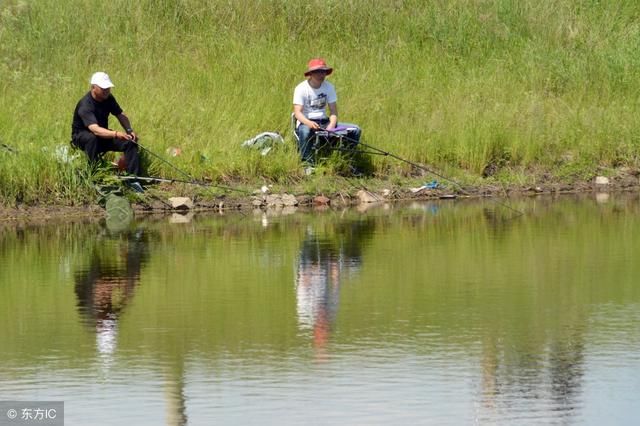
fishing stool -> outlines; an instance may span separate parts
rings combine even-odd
[[[306,143],[312,143],[313,158],[325,158],[329,156],[332,151],[344,152],[354,154],[358,150],[358,146],[348,137],[349,131],[354,129],[348,127],[340,126],[331,131],[323,130],[313,131]],[[291,126],[293,135],[297,145],[300,143],[299,137],[297,132],[298,122],[293,113],[291,115]]]

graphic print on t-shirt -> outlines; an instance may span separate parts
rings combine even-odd
[[[327,99],[327,95],[324,93],[320,93],[317,98],[311,100],[310,103],[310,108],[324,110],[326,107]]]
[[[325,117],[325,111],[327,103],[327,93],[320,93],[314,98],[310,99],[309,103],[308,114],[308,118],[313,119],[321,119]]]

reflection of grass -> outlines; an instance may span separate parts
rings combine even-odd
[[[292,91],[311,55],[324,55],[337,71],[329,78],[338,86],[341,118],[362,125],[364,141],[418,162],[459,169],[477,177],[492,165],[530,170],[536,165],[551,170],[555,160],[568,150],[576,153],[580,170],[559,170],[560,177],[586,176],[598,166],[638,165],[639,128],[637,94],[640,83],[629,70],[638,69],[637,36],[632,30],[637,12],[636,2],[520,1],[376,2],[375,7],[368,1],[254,2],[249,9],[244,1],[196,0],[169,2],[115,0],[98,4],[68,0],[31,2],[10,0],[0,3],[0,137],[21,152],[10,158],[0,150],[0,197],[3,201],[88,197],[81,179],[40,149],[68,143],[72,107],[88,88],[88,75],[99,69],[109,71],[115,82],[114,94],[130,116],[144,143],[160,155],[173,145],[181,148],[183,154],[171,160],[197,178],[206,177],[218,182],[259,179],[284,182],[302,175],[289,127]],[[266,129],[287,134],[287,145],[264,158],[239,148],[241,142]],[[407,173],[404,165],[382,157],[373,157],[371,167],[375,176]],[[148,172],[172,176],[172,169],[152,157]],[[80,37],[75,24],[83,21],[96,23]],[[341,164],[336,158],[326,170],[341,174]],[[106,33],[120,34],[119,43],[101,36]]]
[[[270,218],[271,226],[263,227],[260,221],[217,216],[204,217],[187,227],[166,225],[166,221],[136,224],[148,235],[148,258],[140,272],[140,281],[119,320],[118,347],[129,353],[147,352],[151,357],[182,356],[195,350],[214,358],[261,347],[289,353],[292,348],[308,348],[308,343],[297,330],[294,270],[304,239],[313,234],[321,241],[320,249],[358,253],[361,261],[358,272],[342,278],[334,340],[348,345],[411,338],[419,351],[456,347],[474,349],[481,338],[495,339],[508,354],[545,352],[549,341],[561,341],[577,327],[603,327],[588,331],[589,339],[597,340],[611,332],[608,326],[587,321],[593,310],[601,306],[631,307],[640,300],[638,263],[629,262],[629,253],[640,251],[637,198],[613,199],[610,204],[578,203],[567,197],[551,204],[548,199],[520,200],[513,206],[529,213],[516,218],[491,201],[469,203],[435,202],[436,209],[423,210],[396,208],[394,214],[382,209],[365,216],[353,210]],[[0,329],[0,339],[4,344],[0,361],[17,359],[16,354],[32,353],[34,363],[43,363],[37,356],[53,350],[70,355],[69,364],[81,365],[93,356],[94,332],[82,326],[73,287],[74,274],[91,266],[94,253],[106,264],[125,266],[121,246],[127,243],[125,234],[108,238],[99,226],[67,225],[11,230],[0,232],[0,312],[6,314],[5,326]],[[122,307],[122,288],[113,292],[113,303]],[[637,327],[628,332],[637,339]]]

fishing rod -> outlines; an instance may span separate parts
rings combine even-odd
[[[129,175],[125,176],[116,176],[119,180],[126,181],[137,181],[159,183],[180,183],[199,186],[207,187],[216,186],[205,182],[189,181],[181,179],[167,178],[148,176],[143,177],[141,176],[132,176]]]
[[[470,196],[471,194],[464,189],[465,188],[455,180],[433,170],[427,167],[399,156],[395,154],[365,143],[358,141],[343,134],[335,134],[348,129],[344,127],[338,127],[334,129],[322,129],[329,134],[334,133],[333,136],[351,142],[354,146],[359,145],[370,150],[363,153],[371,153],[377,155],[388,156],[400,161],[404,162],[414,167],[436,176],[457,186],[464,195]],[[497,200],[493,199],[494,202],[520,215],[524,214],[523,212]],[[355,149],[342,148],[334,149],[333,147],[329,147],[330,149],[340,151],[356,152]]]
[[[356,140],[344,135],[336,135],[336,137],[347,140],[355,145],[359,145],[370,150],[363,153],[371,153],[376,155],[387,156],[391,157],[434,175],[439,177],[457,186],[465,195],[469,195],[459,183],[454,180],[443,175],[427,167],[394,154],[376,147]],[[356,152],[354,149],[344,148],[337,148],[338,151]],[[342,130],[325,130],[327,133],[336,133]]]
[[[141,148],[178,172],[189,179],[189,181],[174,179],[168,179],[165,181],[172,182],[178,182],[202,186],[205,187],[213,187],[221,189],[235,191],[250,194],[250,191],[240,189],[226,186],[207,183],[198,181],[191,175],[185,171],[179,168],[161,156],[152,151],[137,141],[135,143]],[[150,178],[149,182],[154,179],[158,182],[165,178]],[[145,178],[139,177],[135,178],[143,180]]]

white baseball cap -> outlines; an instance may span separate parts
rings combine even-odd
[[[114,85],[111,80],[109,76],[106,73],[102,72],[97,72],[92,75],[90,83],[92,85],[97,85],[103,89],[107,89],[113,87],[114,87]]]

